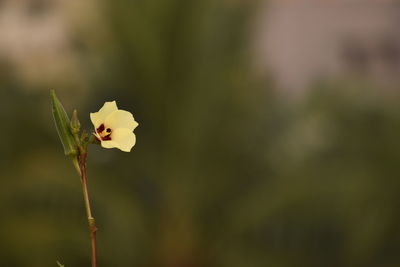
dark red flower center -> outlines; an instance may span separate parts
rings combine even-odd
[[[101,124],[96,130],[96,131],[100,137],[103,141],[111,140],[111,136],[112,130],[109,128],[107,128],[103,125],[105,124]]]

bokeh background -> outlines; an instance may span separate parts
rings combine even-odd
[[[140,125],[136,130],[137,144],[131,153],[92,147],[89,156],[88,175],[94,213],[98,226],[99,266],[206,267],[400,266],[400,82],[400,6],[398,1],[236,0],[67,0],[1,0],[0,5],[0,119],[2,123],[0,134],[0,267],[33,267],[56,266],[56,259],[67,266],[90,266],[90,247],[80,182],[70,161],[65,157],[53,123],[48,90],[54,89],[69,112],[77,108],[84,128],[92,129],[88,113],[97,111],[105,101],[116,100],[120,108],[131,111]]]

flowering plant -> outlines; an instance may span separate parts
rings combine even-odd
[[[64,149],[65,155],[70,157],[81,179],[84,199],[91,241],[91,257],[92,267],[97,267],[96,234],[97,230],[96,223],[91,208],[87,180],[86,166],[89,144],[100,144],[104,148],[117,148],[125,152],[130,152],[136,141],[136,137],[133,131],[138,125],[131,113],[127,111],[118,109],[116,101],[106,102],[98,112],[90,113],[90,118],[94,126],[94,131],[91,135],[85,130],[81,132],[81,127],[76,110],[73,111],[71,119],[68,116],[63,106],[57,97],[54,90],[51,90],[50,95],[54,120],[57,131]]]

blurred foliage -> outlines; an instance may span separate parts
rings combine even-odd
[[[96,111],[107,100],[117,100],[120,108],[132,111],[140,125],[136,130],[138,141],[131,154],[94,147],[90,151],[88,172],[94,212],[98,225],[99,262],[104,266],[224,266],[228,267],[245,266],[398,266],[399,239],[397,197],[400,190],[400,183],[396,178],[400,147],[400,113],[398,97],[389,97],[362,84],[339,82],[321,84],[303,99],[292,102],[274,95],[271,84],[253,78],[247,61],[246,42],[250,18],[255,7],[242,1],[174,0],[128,1],[103,2],[103,14],[108,33],[103,42],[79,50],[89,69],[88,97],[81,99],[70,85],[53,84],[69,110],[79,108],[82,124],[89,126],[88,112]],[[2,94],[0,119],[3,123],[0,164],[1,169],[0,206],[3,218],[0,222],[0,250],[1,266],[56,266],[56,259],[66,266],[89,266],[89,241],[79,179],[70,163],[64,156],[53,124],[47,89],[31,91],[3,66],[0,86]]]

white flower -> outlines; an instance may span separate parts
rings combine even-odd
[[[90,113],[90,117],[93,124],[95,128],[95,136],[100,140],[102,148],[117,148],[125,152],[130,152],[131,148],[135,145],[136,139],[135,135],[133,131],[139,124],[134,120],[133,116],[130,112],[123,110],[119,110],[117,106],[115,100],[111,102],[106,102],[103,106],[99,111],[94,113]]]

